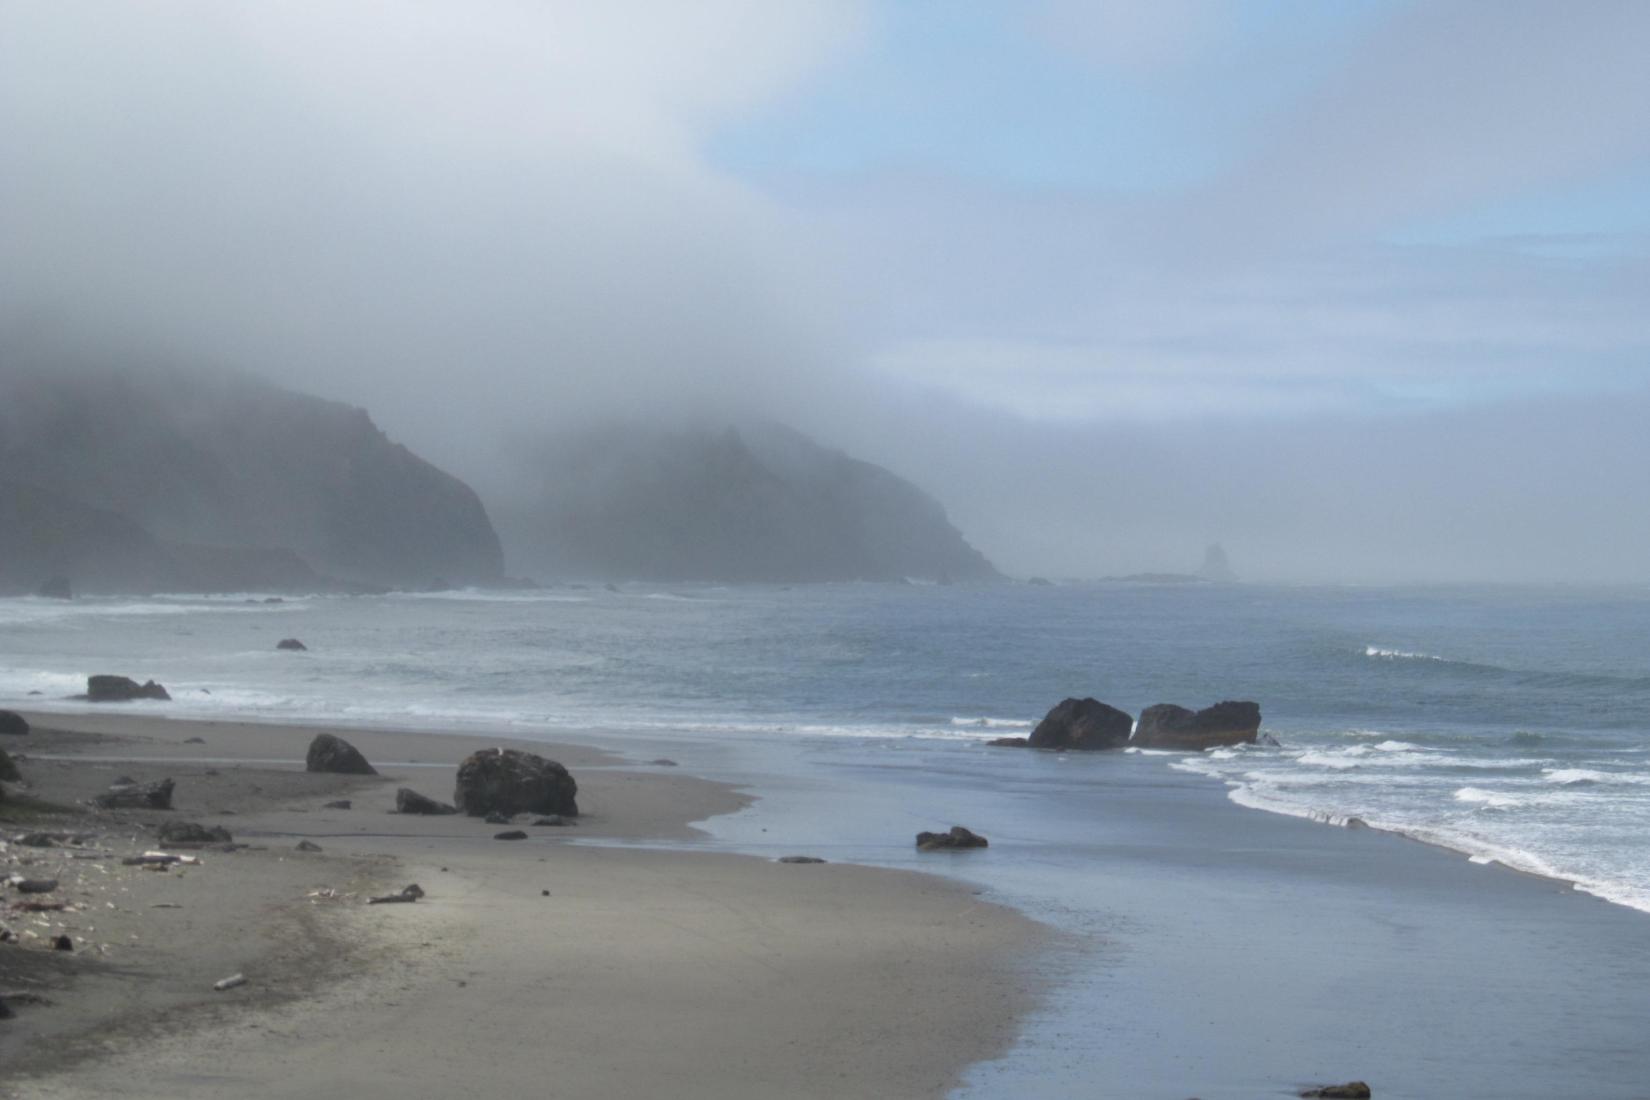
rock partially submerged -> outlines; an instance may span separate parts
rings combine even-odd
[[[1259,704],[1246,701],[1224,701],[1196,712],[1173,704],[1159,704],[1149,707],[1141,714],[1132,743],[1142,748],[1193,751],[1257,741],[1261,717]]]
[[[332,734],[324,733],[315,736],[308,748],[306,755],[306,771],[324,773],[376,775],[377,771],[354,746],[344,739]]]
[[[163,686],[151,679],[140,685],[128,676],[98,674],[89,677],[84,698],[91,702],[124,702],[144,699],[170,701],[171,696]]]
[[[456,807],[440,802],[407,788],[399,788],[396,797],[396,812],[404,814],[433,815],[443,815],[456,814],[458,811]]]
[[[295,638],[286,638],[278,641],[276,649],[286,651],[307,651],[308,647],[301,641]]]
[[[1029,747],[1045,749],[1090,751],[1122,748],[1128,743],[1134,720],[1126,713],[1092,698],[1068,698],[1053,707],[1033,731],[1028,740]]]
[[[989,847],[988,839],[975,833],[958,824],[945,833],[921,832],[916,835],[916,846],[919,851],[958,850]]]
[[[12,735],[19,736],[28,734],[30,730],[28,722],[20,715],[15,712],[7,710],[0,710],[0,735]]]
[[[777,862],[784,864],[822,864],[828,862],[822,858],[804,855],[790,855],[777,858]]]
[[[172,796],[175,785],[172,779],[167,778],[157,782],[148,784],[125,783],[112,786],[110,790],[94,799],[94,804],[103,809],[147,809],[170,810]]]
[[[508,830],[494,834],[493,839],[501,841],[515,841],[528,839],[528,835],[525,831],[519,830]]]
[[[454,803],[468,815],[533,813],[578,816],[576,781],[561,764],[522,750],[492,748],[471,754],[459,765]]]
[[[1029,741],[1027,737],[1018,736],[996,738],[987,742],[987,746],[998,747],[1028,747]]]
[[[1355,1081],[1344,1084],[1324,1086],[1303,1091],[1298,1095],[1303,1098],[1316,1098],[1316,1100],[1370,1100],[1372,1093],[1370,1088],[1365,1082]]]

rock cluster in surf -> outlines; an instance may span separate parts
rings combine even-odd
[[[1248,701],[1224,701],[1198,711],[1172,704],[1157,704],[1145,709],[1137,722],[1125,712],[1092,698],[1067,698],[1052,708],[1028,738],[1007,737],[991,740],[992,747],[1027,747],[1061,751],[1094,751],[1134,747],[1167,750],[1200,751],[1207,748],[1257,742],[1262,715],[1258,704]]]

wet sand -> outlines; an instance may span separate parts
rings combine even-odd
[[[0,803],[6,837],[30,829],[91,833],[80,848],[5,849],[6,870],[57,878],[77,912],[33,914],[0,911],[5,926],[42,937],[67,931],[78,950],[52,953],[38,938],[0,946],[0,993],[27,992],[0,1028],[0,1091],[15,1097],[403,1097],[464,1089],[567,1097],[944,1096],[970,1064],[1006,1049],[1040,991],[1024,964],[1047,939],[1044,927],[934,876],[845,865],[789,865],[746,856],[576,844],[569,840],[692,840],[692,822],[740,808],[749,797],[733,788],[583,746],[521,745],[564,762],[579,780],[582,816],[573,828],[531,828],[527,841],[494,841],[498,827],[465,817],[390,815],[398,785],[448,800],[456,762],[485,742],[472,737],[343,731],[384,774],[378,778],[305,774],[300,761],[314,728],[147,719],[115,711],[84,716],[34,715],[35,733],[6,741],[38,798],[73,805],[120,777],[175,779],[174,810],[59,816]],[[160,872],[121,866],[119,856],[157,845],[151,827],[169,817],[225,825],[247,849],[197,852],[201,864]],[[366,906],[365,898],[415,881],[427,892],[417,904]],[[236,972],[248,981],[218,993],[211,983]],[[324,851],[295,851],[306,838]],[[346,797],[350,810],[322,808]]]

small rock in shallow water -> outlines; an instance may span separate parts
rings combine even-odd
[[[1316,1098],[1316,1100],[1370,1100],[1372,1093],[1370,1088],[1365,1082],[1355,1081],[1340,1085],[1331,1085],[1302,1091],[1299,1095],[1303,1098]]]
[[[778,858],[777,862],[785,864],[823,864],[827,860],[817,857],[802,855],[791,855]]]
[[[71,952],[75,949],[72,939],[66,934],[60,934],[51,941],[53,949],[58,951]]]
[[[919,851],[954,850],[989,847],[988,839],[960,826],[953,826],[947,833],[924,832],[917,834],[916,845]]]
[[[205,739],[198,736],[191,736],[193,737],[186,738],[183,743],[188,744],[205,744]]]
[[[329,809],[348,810],[352,808],[352,804],[351,800],[345,799],[324,803],[323,808]]]
[[[653,766],[674,767],[678,766],[676,761],[666,758],[662,758],[649,761]]]
[[[319,852],[323,851],[322,847],[309,840],[301,840],[296,846],[296,850],[307,852]]]
[[[278,641],[276,649],[286,651],[307,651],[307,646],[301,641],[295,638],[287,638]]]
[[[528,838],[528,834],[520,830],[510,830],[495,834],[493,840],[510,841],[523,840]]]

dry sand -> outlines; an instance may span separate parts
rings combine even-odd
[[[79,942],[72,955],[47,951],[39,939],[0,947],[0,992],[33,991],[0,1026],[0,1091],[15,1097],[410,1097],[472,1090],[572,1097],[915,1097],[944,1095],[969,1063],[1002,1051],[1038,994],[1022,964],[1045,939],[1042,927],[938,877],[842,865],[790,865],[724,854],[578,845],[568,840],[692,838],[691,822],[739,808],[748,796],[726,786],[579,746],[527,746],[566,763],[579,780],[582,816],[572,829],[530,828],[528,841],[494,841],[498,827],[466,818],[389,815],[398,785],[449,799],[456,762],[479,745],[475,737],[344,731],[385,774],[380,778],[307,775],[299,762],[314,730],[264,725],[174,722],[109,713],[31,717],[37,732],[6,742],[39,797],[64,804],[91,796],[117,776],[176,779],[175,810],[4,822],[0,835],[45,828],[96,832],[84,850],[7,848],[0,860],[31,877],[58,877],[78,913],[27,915],[0,908],[6,926],[47,936],[63,925]],[[158,872],[120,865],[118,855],[156,845],[147,827],[167,816],[227,826],[250,849],[200,852],[201,865]],[[428,892],[418,904],[365,906],[364,898],[414,881]],[[239,971],[247,985],[213,993],[213,981]],[[318,855],[293,850],[306,837],[325,849]],[[322,809],[336,798],[351,798],[351,810]]]

